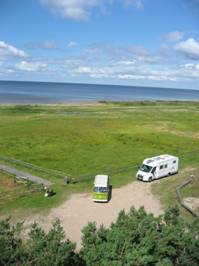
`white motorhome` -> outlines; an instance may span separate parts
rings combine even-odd
[[[136,175],[137,179],[148,182],[150,182],[155,179],[158,179],[162,177],[168,176],[174,174],[176,174],[178,171],[179,162],[179,158],[171,155],[166,154],[162,155],[145,159],[139,169]]]

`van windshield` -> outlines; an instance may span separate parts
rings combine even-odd
[[[141,171],[146,172],[150,172],[152,168],[153,167],[143,164],[140,168]]]
[[[108,187],[94,187],[93,191],[94,189],[94,192],[107,193],[108,191]]]

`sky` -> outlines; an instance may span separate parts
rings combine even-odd
[[[199,0],[0,0],[0,80],[14,80],[85,83],[104,84],[115,84],[141,86],[170,87],[176,88],[199,89]]]

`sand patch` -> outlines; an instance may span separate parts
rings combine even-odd
[[[199,198],[193,197],[188,197],[183,199],[183,203],[190,208],[193,212],[197,214],[198,218],[199,216]]]
[[[154,197],[151,191],[151,184],[135,181],[126,186],[121,188],[113,189],[112,194],[112,200],[108,203],[94,203],[91,198],[91,195],[86,193],[80,194],[76,194],[72,195],[70,199],[66,201],[59,206],[52,209],[48,215],[44,216],[40,215],[36,215],[26,219],[25,225],[27,226],[35,221],[39,223],[45,230],[49,230],[53,221],[57,218],[60,219],[65,232],[67,238],[77,243],[77,248],[80,248],[81,238],[81,230],[87,223],[91,221],[95,221],[98,226],[102,224],[107,227],[111,225],[112,222],[116,220],[119,212],[123,209],[127,211],[133,206],[137,208],[144,206],[147,212],[151,212],[155,215],[162,214],[163,210],[159,200]]]

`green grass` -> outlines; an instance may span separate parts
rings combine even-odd
[[[184,181],[190,177],[190,175],[193,175],[197,178],[192,183],[182,189],[181,192],[182,197],[199,197],[199,176],[198,178],[199,168],[197,164],[196,165],[192,167],[193,168],[188,167],[180,171],[178,175],[174,175],[160,180],[153,183],[152,188],[152,192],[158,197],[165,208],[169,206],[177,204],[180,208],[182,215],[189,220],[193,217],[184,209],[182,208],[181,207],[178,200],[176,192],[176,188]]]
[[[10,210],[9,206],[11,206],[11,210],[17,209],[18,204],[20,201],[20,206],[24,200],[24,203],[28,198],[33,197],[31,198],[38,197],[40,193],[40,189],[37,185],[33,184],[29,184],[29,186],[27,182],[19,181],[15,181],[13,177],[3,172],[0,172],[0,205],[1,213],[9,215],[12,215],[12,211],[11,213]]]
[[[185,155],[180,161],[181,168],[197,164],[199,160],[199,151],[191,155],[186,153],[199,150],[199,127],[198,119],[199,115],[199,103],[176,102],[172,103],[160,102],[136,102],[134,103],[103,103],[91,106],[61,106],[0,106],[0,154],[27,162],[46,168],[64,171],[81,182],[65,186],[63,180],[53,176],[47,178],[54,183],[55,196],[48,199],[44,198],[42,193],[16,199],[12,203],[4,201],[4,207],[0,209],[0,214],[17,211],[21,212],[25,210],[34,211],[43,211],[57,205],[73,192],[91,191],[94,175],[98,173],[110,174],[111,184],[115,187],[121,186],[135,179],[136,168],[124,170],[128,167],[140,164],[143,158],[165,153],[169,153],[179,156]],[[123,172],[117,173],[120,168],[124,168]],[[160,189],[167,191],[164,186]],[[172,197],[170,203],[174,202]]]
[[[181,190],[182,195],[184,198],[189,197],[195,197],[199,198],[199,174],[198,176],[199,171],[197,168],[197,171],[193,171],[195,177],[192,182]]]

